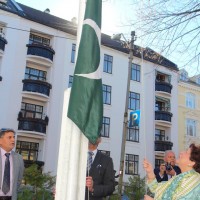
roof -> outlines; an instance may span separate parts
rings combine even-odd
[[[7,10],[5,11],[11,12],[20,16],[28,20],[51,27],[70,34],[75,35],[77,34],[77,25],[74,23],[61,18],[55,16],[45,12],[40,11],[22,4],[18,3],[17,3],[13,0],[8,0],[7,4],[9,8],[7,8],[0,6],[0,9]],[[134,46],[134,50],[133,52],[134,56],[141,58],[143,57],[145,61],[146,60],[151,62],[157,64],[164,66],[172,70],[174,70],[178,71],[178,69],[177,65],[166,58],[162,56],[153,50],[149,48],[143,48],[139,46],[135,45]],[[124,47],[122,42],[116,41],[111,39],[111,36],[102,33],[101,41],[102,45],[128,54],[130,50],[126,47]],[[141,56],[141,52],[143,52],[143,56]]]

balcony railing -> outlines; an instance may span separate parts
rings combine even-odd
[[[5,45],[7,44],[7,40],[1,36],[0,37],[0,50],[4,51],[5,49]]]
[[[2,76],[0,76],[0,81],[2,81]]]
[[[43,81],[37,80],[27,79],[22,80],[23,84],[24,82],[23,87],[23,91],[27,91],[40,93],[45,95],[49,96],[50,92],[51,87],[52,88],[51,84],[48,83]]]
[[[48,117],[46,116],[44,120],[42,119],[33,118],[29,118],[21,117],[20,112],[18,118],[19,123],[18,126],[18,130],[21,130],[32,131],[46,134],[46,127],[48,124]]]
[[[55,53],[55,52],[51,47],[38,43],[34,44],[36,43],[31,43],[33,44],[29,44],[25,45],[28,47],[27,55],[34,55],[46,58],[51,60],[52,62],[53,60],[53,56]]]
[[[172,150],[173,144],[172,142],[168,141],[155,141],[155,151],[161,151]]]
[[[171,94],[172,86],[170,83],[164,82],[160,82],[156,81],[155,84],[155,90],[158,91],[166,92],[170,94]]]
[[[155,111],[155,120],[159,120],[171,122],[171,117],[172,119],[173,114],[167,111]]]

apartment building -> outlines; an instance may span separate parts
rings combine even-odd
[[[77,25],[73,22],[67,21],[52,15],[48,12],[40,11],[17,3],[13,0],[0,1],[0,92],[1,96],[0,113],[0,127],[10,127],[16,130],[16,151],[23,155],[26,166],[34,162],[42,166],[45,172],[49,171],[56,175],[59,147],[64,90],[71,86],[73,82],[73,74],[75,63]],[[159,165],[161,159],[163,159],[164,151],[171,149],[178,153],[178,106],[177,65],[149,48],[145,48],[135,45],[133,62],[131,70],[131,75],[129,97],[129,111],[140,109],[141,113],[140,126],[127,129],[127,136],[125,154],[125,160],[124,181],[127,182],[130,175],[139,175],[144,176],[144,171],[142,165],[143,158],[147,157],[154,165]],[[115,171],[119,171],[123,125],[128,72],[129,50],[119,41],[112,40],[110,36],[102,33],[101,60],[103,79],[103,92],[104,112],[102,130],[102,142],[99,149],[113,158]]]
[[[199,126],[200,120],[199,118],[200,114],[200,75],[196,75],[192,77],[188,77],[188,73],[186,70],[182,69],[179,73],[178,94],[178,122],[179,132],[178,130],[179,136],[179,150],[182,151],[186,149],[193,142],[195,142],[200,143],[200,124]]]

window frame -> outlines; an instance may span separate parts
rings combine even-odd
[[[135,142],[139,143],[139,134],[140,136],[139,132],[140,132],[139,126],[135,126],[131,128],[128,128],[127,135],[127,136],[126,140],[131,142]],[[131,140],[131,135],[133,136]],[[132,134],[131,133],[132,131]]]
[[[196,95],[190,92],[187,92],[186,95],[186,107],[191,109],[195,109],[196,105]]]
[[[103,68],[103,72],[107,73],[112,74],[113,62],[113,56],[107,55],[109,54],[104,54],[104,59]]]
[[[68,88],[72,87],[73,81],[73,76],[71,75],[69,75]]]
[[[131,80],[135,81],[140,82],[141,76],[141,66],[137,64],[133,63],[132,62],[131,71]]]
[[[47,72],[45,71],[33,68],[27,66],[25,70],[25,77],[23,78],[28,79],[35,80],[46,81],[47,77]],[[34,71],[39,73],[35,74],[37,73],[32,73],[30,72],[35,72]]]
[[[106,85],[104,84],[102,85],[103,89],[103,104],[111,105],[111,98],[112,86]]]
[[[131,110],[139,110],[140,108],[140,94],[138,93],[133,92],[129,91],[129,96],[128,109]]]
[[[73,43],[72,45],[71,58],[71,63],[75,63],[76,49],[76,44]]]
[[[186,119],[186,135],[189,136],[196,137],[197,133],[197,121],[193,119]],[[190,134],[190,130],[192,133],[193,134]]]
[[[21,155],[22,155],[23,159],[24,160],[33,161],[37,161],[38,157],[39,147],[39,143],[26,141],[17,140],[16,148],[16,152],[20,154]],[[30,145],[28,145],[29,147],[28,149],[27,146],[22,147],[23,143],[25,144],[26,143]],[[27,153],[27,157],[28,159],[23,158],[26,156],[22,154],[25,153],[26,151]],[[35,155],[35,159],[34,160],[34,156],[30,155],[33,153]],[[30,158],[33,157],[33,159]]]
[[[109,136],[110,132],[110,117],[103,117],[103,121],[102,126],[101,136],[104,137],[109,138],[110,134]]]
[[[126,154],[125,157],[125,174],[132,175],[138,175],[139,171],[139,155],[131,154]],[[133,165],[132,168],[133,166],[133,170],[130,170],[131,164]],[[131,156],[133,159],[130,159]]]

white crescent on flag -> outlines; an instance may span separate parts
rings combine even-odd
[[[93,28],[95,32],[98,39],[99,45],[100,46],[101,44],[100,43],[101,31],[99,27],[96,23],[96,22],[90,19],[86,19],[83,21],[83,25],[86,24],[87,24]],[[91,73],[85,74],[76,74],[74,75],[80,76],[91,79],[100,79],[102,78],[100,65],[99,65],[96,71]]]

